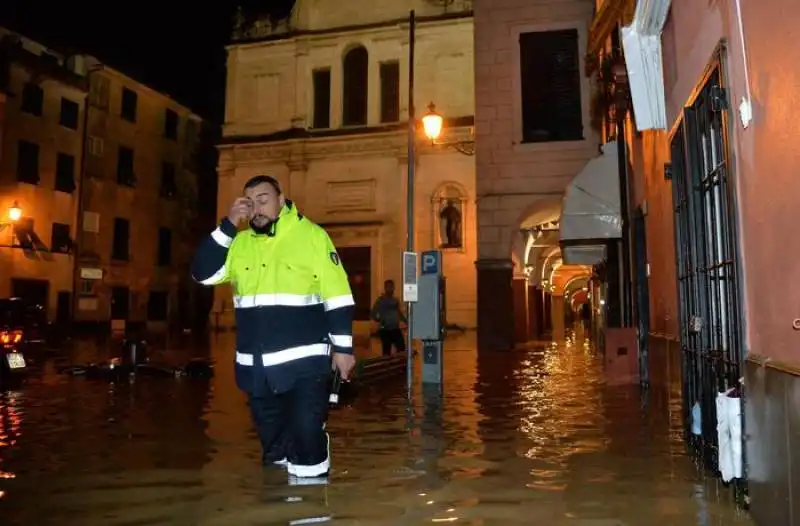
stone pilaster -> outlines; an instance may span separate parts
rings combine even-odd
[[[512,285],[514,312],[514,334],[516,343],[523,343],[529,341],[530,337],[529,320],[529,300],[527,292],[527,279],[523,276],[513,276]]]
[[[297,204],[298,208],[302,211],[304,208],[306,196],[306,185],[307,163],[303,160],[291,160],[287,162],[287,167],[289,171],[287,187],[283,189],[284,193],[293,201]]]
[[[512,285],[513,271],[513,262],[509,259],[481,259],[476,262],[477,269],[478,337],[478,351],[508,351],[514,348],[514,297]]]

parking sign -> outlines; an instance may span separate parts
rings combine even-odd
[[[422,253],[421,264],[421,274],[426,275],[437,274],[441,274],[441,253],[438,251],[426,251]]]

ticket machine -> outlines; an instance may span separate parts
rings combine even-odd
[[[421,340],[423,344],[422,355],[422,384],[441,384],[443,377],[443,344],[446,321],[445,310],[445,282],[442,272],[442,260],[440,251],[427,251],[422,253],[420,263],[420,274],[418,280],[418,298],[412,313],[413,338]]]

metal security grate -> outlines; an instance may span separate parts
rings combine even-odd
[[[671,142],[673,191],[683,376],[684,411],[687,441],[707,469],[717,472],[718,466],[715,396],[720,392],[738,386],[743,358],[741,316],[738,284],[736,223],[727,149],[727,102],[720,72],[718,67],[710,75],[692,105],[684,110],[683,119]],[[701,434],[692,433],[692,410],[696,403],[700,407],[702,419]]]

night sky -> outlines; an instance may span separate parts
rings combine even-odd
[[[223,115],[225,72],[225,45],[229,41],[231,21],[237,4],[244,4],[245,9],[278,14],[288,13],[294,0],[208,1],[195,4],[168,1],[141,0],[136,2],[25,0],[0,0],[0,24],[59,50],[73,50],[89,53],[132,77],[169,94],[207,119],[220,123]],[[193,5],[198,7],[188,10],[179,10],[178,5]]]

